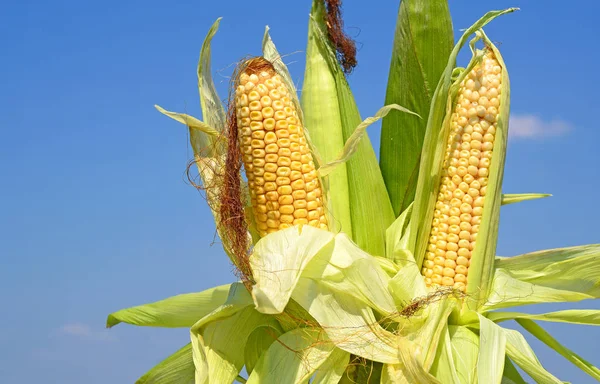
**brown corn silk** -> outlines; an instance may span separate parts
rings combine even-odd
[[[250,198],[256,226],[261,237],[273,232],[298,224],[305,224],[324,229],[328,228],[324,209],[322,189],[315,166],[294,101],[294,97],[269,61],[261,56],[244,61],[238,73],[235,91],[235,114],[237,125],[237,137],[248,184]]]
[[[428,246],[422,268],[422,273],[428,286],[447,286],[465,292],[472,253],[475,249],[484,206],[499,110],[502,76],[502,69],[492,50],[488,48],[480,63],[471,70],[461,83],[452,111],[450,133],[445,154],[441,181],[433,218]]]

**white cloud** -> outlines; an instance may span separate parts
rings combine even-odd
[[[535,115],[513,115],[510,116],[509,123],[509,137],[517,139],[517,138],[526,139],[535,139],[545,137],[554,137],[564,135],[573,130],[574,128],[570,123],[560,120],[556,120],[554,119],[546,121]]]
[[[79,323],[70,323],[64,325],[59,328],[59,331],[61,334],[79,338],[79,339],[93,341],[116,341],[115,335],[110,333],[110,331],[106,329],[94,329],[87,324]]]

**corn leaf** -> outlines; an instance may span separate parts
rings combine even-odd
[[[210,384],[231,383],[238,375],[244,364],[245,346],[250,335],[257,327],[266,326],[278,328],[278,324],[274,318],[260,313],[254,309],[252,299],[250,295],[240,282],[232,285],[228,299],[223,305],[201,319],[192,326],[190,332],[194,363],[196,371],[196,384]]]
[[[260,240],[255,246],[250,259],[250,263],[255,283],[252,290],[252,295],[257,308],[260,312],[273,314],[282,312],[287,304],[303,271],[312,258],[323,248],[332,243],[335,235],[329,232],[320,230],[310,226],[294,227],[276,232]]]
[[[193,384],[195,377],[195,370],[192,355],[192,348],[191,343],[189,343],[177,351],[158,364],[136,381],[136,384],[170,384],[174,383],[189,384]]]
[[[318,328],[300,328],[286,333],[279,337],[278,342],[272,344],[271,346],[258,362],[247,382],[249,384],[272,383],[302,383],[308,380],[329,357],[333,351],[335,347],[327,338],[322,329]]]
[[[504,368],[506,341],[506,337],[501,327],[480,314],[478,314],[480,322],[480,335],[479,352],[477,366],[477,375],[479,383],[488,383],[492,384],[496,383],[500,384],[503,374]]]
[[[244,359],[246,371],[250,374],[262,355],[268,350],[272,343],[276,341],[282,333],[281,329],[270,326],[261,326],[254,329],[247,340],[244,352]]]
[[[338,155],[336,159],[330,162],[325,164],[319,168],[319,173],[321,177],[328,175],[338,166],[343,163],[347,162],[358,149],[360,141],[365,137],[366,129],[372,124],[389,114],[393,110],[404,112],[409,114],[416,115],[415,113],[397,104],[391,104],[383,107],[373,116],[366,119],[357,126],[352,134],[346,142],[342,150]]]
[[[407,230],[413,205],[411,203],[386,231],[386,257],[391,260],[397,259],[395,253],[400,252],[407,249],[407,245],[408,235]]]
[[[191,129],[198,130],[210,136],[218,136],[219,132],[214,129],[207,124],[192,116],[184,114],[168,111],[157,105],[154,107],[161,113],[187,126]]]
[[[528,193],[524,193],[522,194],[502,194],[501,201],[501,205],[506,205],[520,202],[524,201],[544,198],[553,196],[550,194]]]
[[[403,0],[400,4],[397,21],[386,95],[385,104],[397,103],[404,106],[426,118],[420,119],[410,115],[392,114],[383,119],[381,137],[380,165],[390,199],[396,216],[406,209],[414,198],[419,167],[419,163],[431,102],[434,92],[454,44],[451,18],[446,0],[421,1],[417,0]]]
[[[389,289],[398,307],[402,307],[407,303],[413,300],[415,298],[427,296],[428,291],[421,273],[420,269],[415,262],[411,252],[407,250],[402,251],[397,251],[395,254],[397,262],[400,266],[400,267],[397,273],[389,282]]]
[[[466,327],[460,326],[448,326],[452,350],[452,354],[458,377],[460,383],[474,383],[477,376],[477,365],[479,353],[479,348],[480,338],[474,333]]]
[[[302,227],[294,227],[279,231],[260,240],[255,247],[250,262],[256,284],[253,288],[252,294],[258,310],[264,313],[280,313],[285,307],[296,288],[298,281],[301,277],[306,278],[318,279],[320,283],[338,291],[349,292],[357,299],[386,315],[396,310],[393,301],[387,289],[389,277],[379,266],[378,262],[351,242],[347,235],[341,233],[337,235],[309,226]]]
[[[384,256],[385,252],[385,231],[395,218],[376,157],[368,137],[364,137],[360,142],[354,156],[345,164],[347,172],[350,214],[352,223],[352,238],[360,247],[371,255]],[[330,72],[334,79],[342,131],[342,141],[339,143],[339,137],[334,137],[339,146],[333,151],[333,155],[337,154],[342,145],[349,139],[362,120],[354,99],[344,74],[337,61],[335,53],[323,31],[325,30],[324,8],[322,0],[314,0],[311,22],[315,38],[320,40],[320,46],[326,49],[322,53],[328,65]],[[328,136],[331,127],[323,125],[316,129],[325,130]],[[312,103],[304,105],[305,111],[312,106]],[[336,193],[332,190],[332,196],[337,198]],[[311,133],[312,138],[316,126]]]
[[[328,62],[330,54],[326,41],[322,39],[315,23],[310,20],[306,56],[306,65],[301,96],[301,103],[303,108],[305,126],[309,133],[313,146],[317,151],[321,162],[326,163],[332,161],[344,147],[344,141],[340,109],[336,89],[335,79]],[[328,200],[329,207],[335,228],[352,236],[352,226],[347,168],[345,164],[342,164],[327,176],[326,181],[330,195],[336,197]],[[323,17],[323,5],[321,0],[313,1],[311,14],[315,17]]]
[[[512,362],[508,357],[505,357],[504,367],[504,371],[501,384],[528,384],[522,377]]]
[[[446,327],[442,334],[442,339],[440,343],[436,357],[430,371],[436,378],[448,384],[455,384],[470,383],[474,380],[465,381],[460,379],[458,375],[464,373],[458,370],[453,357],[453,348],[448,327]],[[473,362],[476,363],[477,353],[475,353]],[[469,350],[463,351],[468,354]]]
[[[197,67],[198,83],[202,112],[204,121],[210,126],[219,131],[224,129],[226,122],[226,117],[225,110],[218,95],[212,78],[211,69],[211,42],[217,31],[220,23],[221,18],[218,18],[213,24],[208,32],[201,49],[199,62]]]
[[[107,327],[112,327],[122,322],[138,326],[167,327],[190,327],[200,319],[210,313],[218,307],[225,303],[232,285],[228,284],[209,289],[202,292],[177,295],[166,299],[151,303],[120,310],[109,315],[107,319]]]
[[[508,258],[497,257],[495,263],[496,269],[491,290],[486,303],[481,307],[482,311],[522,305],[550,302],[569,302],[600,297],[600,265],[597,261],[600,254],[600,245],[588,245],[575,247],[546,250]]]
[[[564,357],[580,369],[600,382],[600,369],[599,369],[569,349],[562,345],[540,326],[531,320],[525,319],[517,319],[516,321],[525,329],[534,336]]]
[[[510,359],[539,384],[561,384],[563,382],[544,369],[531,348],[522,335],[522,334],[517,331],[503,328],[502,329],[506,337],[506,353]]]
[[[384,364],[380,384],[410,384],[414,383],[431,384],[442,384],[433,375],[428,372],[420,365],[417,363],[413,365],[417,368],[414,370],[408,370],[406,365],[400,364]],[[415,361],[417,357],[411,356],[411,357]]]
[[[514,312],[489,312],[485,315],[492,321],[498,323],[503,321],[521,319],[525,319],[543,321],[568,323],[575,324],[600,326],[600,310],[563,310],[565,311],[560,311],[538,314],[533,314]]]
[[[448,128],[443,130],[443,125],[447,112],[448,100],[458,53],[472,34],[498,16],[515,11],[515,7],[506,10],[489,12],[466,30],[453,49],[435,91],[429,113],[422,151],[415,200],[409,232],[408,248],[412,251],[419,266],[422,264],[429,236],[430,225],[433,218],[433,213],[440,179],[443,156],[449,132]],[[454,93],[459,88],[455,86]],[[489,186],[487,190],[493,190]]]
[[[312,384],[338,384],[343,376],[350,359],[350,354],[340,349],[335,348],[327,359],[317,371]]]

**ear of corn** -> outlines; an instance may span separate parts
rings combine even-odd
[[[428,286],[435,285],[449,286],[466,292],[467,277],[476,245],[485,205],[491,164],[493,157],[502,88],[502,67],[490,48],[484,55],[480,63],[473,68],[461,82],[459,91],[455,100],[450,121],[450,131],[443,166],[442,176],[433,219],[428,246],[422,272]]]
[[[298,224],[306,224],[324,229],[328,228],[323,203],[321,186],[299,116],[288,88],[266,59],[260,57],[251,59],[244,63],[236,87],[235,103],[239,143],[248,184],[256,225],[261,236]]]

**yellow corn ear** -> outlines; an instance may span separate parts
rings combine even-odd
[[[472,254],[475,247],[484,206],[499,109],[502,77],[502,69],[492,50],[487,50],[481,62],[470,71],[462,82],[453,106],[449,139],[444,159],[442,175],[432,223],[428,247],[422,269],[427,286],[446,286],[465,291]]]
[[[324,229],[328,228],[324,208],[321,185],[295,104],[289,90],[270,62],[260,56],[249,60],[243,64],[236,85],[235,103],[239,143],[242,153],[242,158],[247,178],[252,206],[257,228],[261,237],[273,232],[298,224],[305,224]]]

